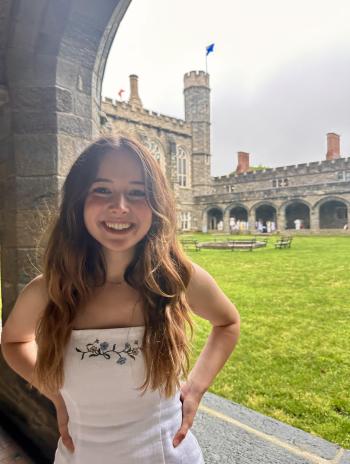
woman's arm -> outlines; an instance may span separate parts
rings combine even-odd
[[[37,346],[35,340],[35,330],[37,323],[45,308],[48,300],[44,281],[41,275],[30,282],[22,291],[19,295],[15,304],[2,330],[1,339],[1,350],[4,358],[8,365],[17,373],[26,380],[36,386],[33,382],[33,376],[37,355]],[[68,415],[64,401],[60,393],[54,394],[42,392],[46,397],[52,401],[56,409],[58,426],[63,442],[69,450],[74,451],[74,446],[68,431]]]
[[[193,312],[211,323],[212,329],[205,345],[188,377],[187,381],[181,387],[181,398],[183,402],[183,419],[181,427],[176,434],[173,441],[174,446],[178,445],[185,437],[188,430],[192,425],[194,417],[202,397],[226,362],[238,341],[240,329],[240,319],[239,314],[235,306],[220,289],[213,278],[199,266],[193,263],[193,273],[186,294],[188,302]]]
[[[35,340],[35,329],[38,321],[46,307],[47,301],[45,293],[43,278],[39,276],[26,285],[20,293],[12,310],[11,311],[3,328],[1,338],[1,345],[4,358],[11,368],[26,380],[31,383],[37,354],[37,348]]]
[[[235,306],[226,296],[218,286],[213,278],[207,272],[197,265],[194,265],[194,271],[187,292],[187,298],[193,312],[211,323],[212,330],[202,351],[189,375],[189,380],[193,389],[203,394],[208,389],[218,373],[222,368],[232,352],[238,341],[240,330],[240,319],[239,314]]]

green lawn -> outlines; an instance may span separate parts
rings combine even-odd
[[[211,273],[223,290],[236,305],[241,315],[241,337],[235,352],[217,378],[210,391],[265,414],[336,443],[350,449],[350,237],[309,237],[294,237],[291,249],[277,250],[271,245],[275,239],[270,238],[268,248],[252,251],[203,250],[199,252],[187,251],[193,260]],[[197,323],[193,360],[199,353],[211,328],[207,322],[196,318]],[[207,237],[198,235],[199,240],[206,241]]]

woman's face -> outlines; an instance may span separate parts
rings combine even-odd
[[[100,164],[96,177],[89,190],[84,205],[84,223],[89,233],[106,249],[112,251],[125,251],[133,249],[138,242],[144,238],[151,226],[152,220],[152,212],[146,198],[144,175],[141,162],[135,157],[125,151],[107,153]]]

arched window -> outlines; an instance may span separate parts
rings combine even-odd
[[[185,151],[183,147],[179,146],[177,146],[177,177],[179,185],[183,187],[187,187],[189,183],[189,171],[188,173],[189,168],[186,151]]]
[[[148,138],[144,133],[140,136],[142,144],[145,145],[157,161],[161,167],[164,173],[165,169],[165,160],[164,153],[161,146],[159,142],[153,139]]]
[[[148,148],[160,165],[162,157],[162,153],[159,145],[156,141],[148,139]]]

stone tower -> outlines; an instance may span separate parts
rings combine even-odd
[[[211,164],[210,145],[210,98],[209,75],[203,71],[192,71],[184,75],[184,93],[185,115],[185,120],[192,125],[192,187],[194,195],[200,195],[210,193],[210,168]]]

